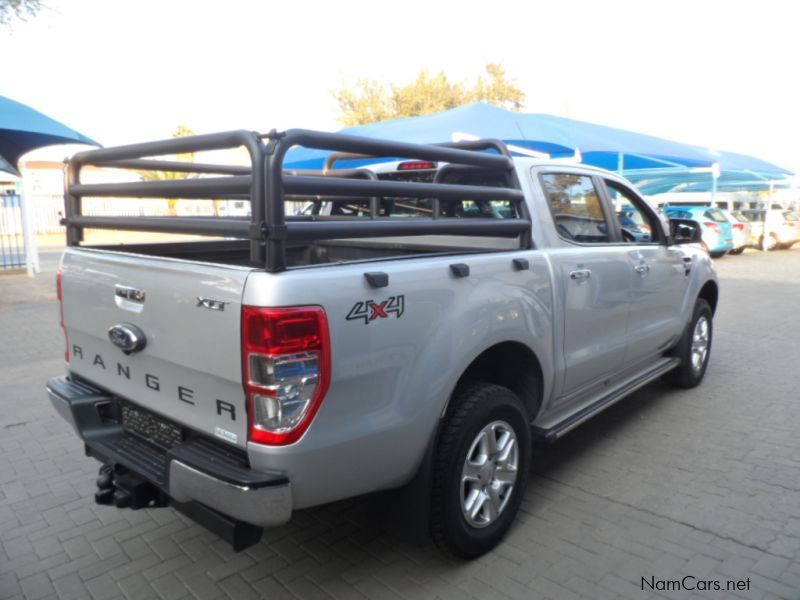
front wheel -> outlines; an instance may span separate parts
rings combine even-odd
[[[679,342],[673,350],[673,355],[680,359],[680,365],[665,376],[666,381],[674,386],[687,389],[695,387],[701,383],[706,371],[710,354],[713,332],[713,315],[709,304],[705,299],[697,298],[692,317]]]
[[[517,513],[526,488],[531,456],[530,429],[526,412],[519,398],[507,388],[487,383],[473,383],[457,391],[452,400],[453,404],[442,428],[434,461],[431,513],[431,534],[437,545],[447,553],[463,558],[474,558],[484,554],[496,546],[507,532]]]
[[[734,255],[739,255],[743,253],[745,249],[744,245],[743,247],[736,248],[729,251],[729,254]]]
[[[718,251],[716,252],[709,252],[709,254],[712,258],[717,259],[718,259],[722,257],[726,254],[726,251]]]

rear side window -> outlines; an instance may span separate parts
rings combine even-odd
[[[590,176],[561,173],[550,173],[541,175],[541,180],[558,233],[564,240],[582,243],[606,243],[610,242],[609,229],[599,194]]]

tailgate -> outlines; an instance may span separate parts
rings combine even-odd
[[[250,269],[110,252],[68,248],[61,263],[65,321],[70,350],[69,371],[119,396],[188,427],[241,447],[246,447],[247,433],[241,359],[241,303],[244,286]],[[120,347],[131,341],[130,332],[144,334],[144,348],[126,354]],[[109,330],[124,325],[128,332],[115,329],[117,346],[110,339]]]

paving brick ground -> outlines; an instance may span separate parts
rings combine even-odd
[[[232,553],[218,538],[169,509],[136,512],[96,506],[92,500],[97,464],[83,456],[81,442],[53,413],[42,392],[45,379],[61,371],[62,342],[51,291],[22,277],[0,276],[0,594],[0,599],[287,598],[393,599],[534,598],[574,599],[632,598],[800,598],[800,350],[800,315],[800,249],[763,255],[752,251],[717,261],[723,287],[711,365],[703,387],[679,393],[658,385],[649,386],[574,432],[536,458],[519,520],[499,549],[472,563],[449,562],[430,547],[420,547],[388,533],[373,516],[376,500],[361,499],[298,513],[287,526],[268,532],[263,542],[241,554]],[[674,579],[689,575],[701,580],[750,579],[750,590],[733,593],[712,591],[683,592],[642,590],[641,578]]]

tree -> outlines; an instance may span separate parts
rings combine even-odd
[[[183,172],[157,171],[147,170],[139,171],[140,180],[145,181],[168,180],[175,180],[188,178],[192,174]],[[195,135],[194,131],[186,125],[178,125],[172,135],[173,138],[183,137]],[[167,199],[168,215],[173,216],[177,215],[177,199]],[[176,161],[194,162],[194,153],[183,153],[173,156]]]
[[[393,84],[388,87],[374,80],[360,79],[352,87],[344,86],[333,93],[341,111],[340,120],[346,127],[391,119],[417,116],[454,108],[467,103],[481,101],[517,111],[523,107],[525,95],[506,74],[503,67],[495,63],[488,63],[485,68],[485,73],[478,76],[472,86],[462,82],[453,82],[441,71],[432,75],[427,69],[421,70],[412,82],[404,84]]]
[[[26,17],[34,15],[43,8],[42,0],[0,0],[0,25],[7,25],[15,18],[25,20]]]

